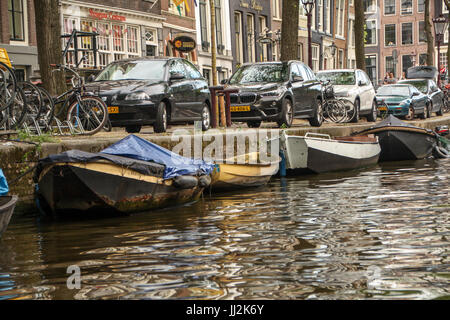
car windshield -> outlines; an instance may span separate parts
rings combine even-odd
[[[383,86],[378,89],[377,94],[379,96],[410,96],[410,94],[409,87],[405,86]]]
[[[154,61],[126,61],[113,63],[106,67],[99,75],[94,81],[122,80],[157,80],[159,81],[164,80],[165,68],[167,61],[163,60],[158,60]]]
[[[356,84],[355,73],[353,72],[319,72],[318,74],[317,72],[317,77],[320,81],[324,82],[329,80],[330,81],[332,85],[354,85]]]
[[[428,88],[427,81],[403,81],[400,83],[406,84],[410,84],[414,86],[421,92],[425,94],[428,92]]]
[[[231,84],[246,84],[253,83],[276,82],[282,82],[288,80],[288,68],[287,64],[261,64],[259,65],[250,65],[241,67],[232,77],[229,82]]]

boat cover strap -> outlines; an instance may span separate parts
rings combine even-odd
[[[34,175],[34,181],[37,182],[42,171],[47,165],[58,163],[90,163],[105,160],[138,172],[146,175],[150,175],[163,178],[165,166],[157,163],[145,161],[124,157],[101,153],[91,153],[78,150],[71,150],[59,154],[51,155],[46,158],[40,159]]]
[[[9,190],[8,184],[6,178],[3,173],[2,169],[0,169],[0,196],[3,196],[8,194]]]

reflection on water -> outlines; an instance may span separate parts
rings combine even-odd
[[[274,179],[267,187],[240,192],[207,196],[202,201],[189,206],[120,218],[66,221],[42,221],[35,216],[15,217],[0,243],[0,299],[221,299],[429,299],[450,297],[449,229],[450,225],[448,172],[450,160],[427,160],[418,162],[387,164],[364,171],[347,173]],[[81,269],[81,290],[69,290],[66,285],[69,265],[78,265]]]

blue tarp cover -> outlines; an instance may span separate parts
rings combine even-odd
[[[131,158],[144,161],[151,161],[166,166],[164,174],[164,179],[169,179],[184,175],[206,175],[211,173],[214,169],[215,165],[202,160],[192,159],[181,156],[155,144],[134,135],[129,135],[129,136],[121,140],[100,152],[103,153]]]
[[[7,195],[7,194],[9,191],[9,189],[6,178],[3,173],[2,169],[0,169],[0,196],[2,196]]]

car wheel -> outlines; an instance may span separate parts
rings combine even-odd
[[[314,113],[314,116],[311,118],[309,120],[310,125],[315,127],[319,127],[322,125],[323,121],[323,108],[322,101],[319,99],[317,99],[317,104],[316,109]]]
[[[372,108],[371,112],[367,118],[368,121],[371,122],[375,122],[377,119],[378,110],[377,109],[377,105],[375,101],[374,100],[372,104]]]
[[[349,121],[352,123],[358,123],[360,118],[360,101],[358,98],[355,102],[354,114],[351,120]]]
[[[248,121],[247,124],[248,127],[251,128],[259,128],[261,125],[261,121]]]
[[[210,127],[211,123],[211,116],[209,106],[205,103],[203,107],[201,117],[202,115],[202,129],[203,131],[207,131]]]
[[[161,133],[166,132],[167,128],[167,110],[165,102],[161,102],[158,106],[156,118],[156,122],[154,124],[154,132],[157,133]]]
[[[408,114],[405,117],[406,120],[413,120],[415,116],[415,112],[413,106],[410,106],[408,110]]]
[[[126,126],[125,129],[127,133],[139,133],[141,129],[141,126],[139,125],[133,125],[129,126]]]
[[[437,116],[443,116],[443,109],[444,101],[442,101],[442,103],[439,109],[436,113]]]
[[[280,127],[284,126],[289,127],[291,127],[293,120],[293,109],[291,100],[287,99],[284,99],[282,103],[282,107],[280,119],[277,122],[278,126]]]

